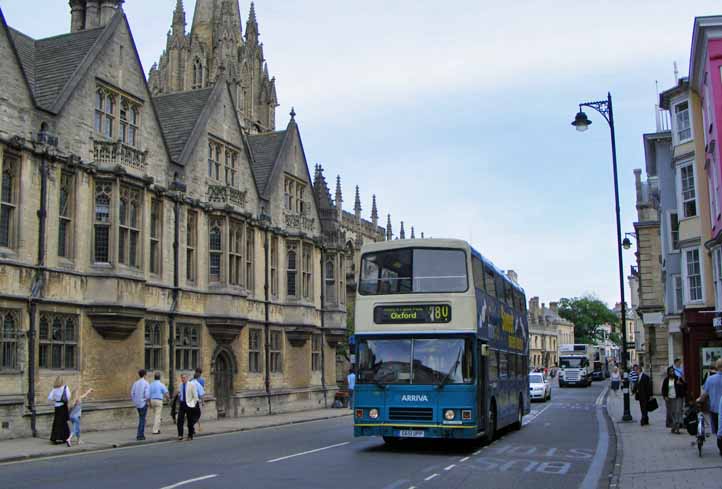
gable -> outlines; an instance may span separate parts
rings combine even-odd
[[[269,181],[282,147],[285,140],[287,130],[248,136],[248,142],[251,150],[252,158],[252,166],[258,186],[259,191],[262,195],[266,194]]]
[[[157,97],[153,99],[172,160],[182,165],[181,158],[184,151],[191,138],[191,135],[208,103],[214,88],[175,93]]]
[[[0,11],[0,57],[3,61],[2,89],[0,93],[0,117],[4,122],[1,132],[8,137],[16,135],[27,135],[31,130],[34,105],[31,92],[22,69],[22,55],[27,53],[25,49],[22,54],[14,46],[13,31],[7,27]],[[28,43],[22,46],[27,47]]]

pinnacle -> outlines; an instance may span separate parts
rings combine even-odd
[[[376,200],[376,196],[375,193],[372,197],[372,207],[371,216],[372,220],[378,220],[378,213]]]
[[[359,186],[357,184],[355,191],[355,198],[354,209],[355,211],[360,213],[361,209],[361,203],[359,190]]]

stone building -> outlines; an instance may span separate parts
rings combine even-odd
[[[262,90],[265,78],[237,77],[225,34],[239,25],[234,1],[197,0],[196,12],[215,20],[195,23],[198,45],[191,32],[187,51],[203,54],[202,86],[182,85],[168,70],[178,69],[170,50],[151,74],[151,87],[146,81],[121,0],[71,1],[71,33],[37,40],[9,27],[0,9],[0,52],[4,85],[0,91],[0,319],[3,326],[0,338],[0,439],[48,432],[52,413],[44,398],[58,374],[72,387],[95,389],[84,408],[84,428],[127,426],[135,422],[127,391],[139,368],[161,371],[173,390],[179,374],[201,367],[207,380],[206,418],[267,413],[323,406],[334,394],[336,347],[346,336],[346,228],[318,166],[312,179],[293,110],[284,130],[263,133],[275,125],[256,116],[275,108],[275,97],[239,103],[239,84]],[[252,8],[243,43],[257,42],[257,26]],[[182,3],[178,1],[173,26],[181,26]],[[255,53],[256,65],[264,57]]]
[[[539,302],[539,297],[533,297],[529,300],[528,315],[530,342],[529,353],[530,357],[529,361],[531,368],[550,368],[558,365],[559,349],[560,344],[574,343],[574,325],[558,315],[558,303],[552,302],[548,308]]]

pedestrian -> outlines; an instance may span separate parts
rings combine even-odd
[[[195,385],[199,400],[199,401],[195,409],[195,424],[197,424],[197,431],[200,432],[201,431],[200,420],[202,412],[203,401],[203,397],[205,394],[205,381],[202,377],[202,368],[196,368],[194,372],[194,376],[192,380],[191,380]]]
[[[152,411],[153,426],[152,427],[152,434],[160,434],[161,416],[163,404],[163,401],[168,399],[169,395],[169,392],[167,388],[161,381],[161,372],[156,371],[154,374],[154,381],[150,384],[149,391],[150,402]]]
[[[139,419],[138,423],[136,440],[145,440],[144,434],[146,419],[150,397],[150,387],[148,383],[145,379],[146,373],[146,369],[140,369],[138,372],[139,379],[134,383],[131,389],[131,398],[137,410]]]
[[[630,388],[633,392],[634,391],[639,376],[638,372],[640,368],[638,364],[635,364],[632,368],[631,373],[629,373],[629,378]]]
[[[57,444],[62,443],[66,443],[70,435],[68,424],[69,417],[68,404],[71,398],[70,390],[64,381],[62,376],[57,376],[54,382],[53,387],[48,396],[48,401],[53,403],[54,409],[54,415],[50,439],[51,442]]]
[[[611,374],[610,382],[612,391],[613,391],[615,396],[618,396],[619,386],[620,388],[621,376],[619,370],[619,368],[615,366]]]
[[[80,394],[80,388],[77,388],[74,393],[75,395],[73,396],[75,400],[69,414],[69,419],[72,425],[71,433],[66,441],[66,443],[70,448],[73,436],[77,439],[77,444],[84,444],[80,438],[80,419],[82,412],[82,402],[93,390],[92,388],[87,390],[84,394]]]
[[[356,375],[353,367],[352,366],[348,373],[347,379],[349,394],[349,408],[353,409],[353,402],[354,394],[356,379]]]
[[[682,360],[679,358],[675,358],[673,362],[673,364],[676,376],[680,378],[680,379],[684,379],[684,370],[682,366]]]
[[[640,410],[642,415],[640,423],[642,425],[649,425],[648,408],[648,403],[652,395],[652,385],[650,377],[645,373],[642,367],[635,365],[634,370],[637,374],[637,380],[635,383],[635,398],[639,401]]]
[[[195,421],[195,409],[199,401],[198,394],[196,388],[196,384],[192,382],[188,382],[188,378],[186,374],[181,374],[180,381],[181,379],[180,389],[178,395],[178,405],[177,420],[178,440],[183,440],[184,422],[187,419],[188,434],[187,439],[192,440],[195,433],[194,427]]]
[[[686,385],[682,379],[676,375],[676,371],[673,365],[667,368],[667,377],[662,381],[661,392],[666,404],[667,417],[671,423],[666,427],[671,428],[671,433],[680,434],[680,429],[682,426],[682,413],[684,405],[684,401],[686,394]]]
[[[716,360],[716,373],[708,377],[703,386],[702,395],[696,400],[701,403],[709,399],[710,420],[712,429],[712,433],[717,433],[717,446],[722,457],[722,439],[719,435],[721,431],[720,414],[722,410],[720,406],[722,403],[722,357]]]

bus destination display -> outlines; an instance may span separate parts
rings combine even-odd
[[[451,306],[444,304],[424,304],[422,305],[376,306],[374,310],[374,322],[377,324],[397,324],[420,323],[447,323],[451,321]]]

